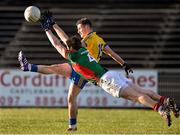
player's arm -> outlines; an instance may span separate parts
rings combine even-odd
[[[112,58],[118,63],[119,63],[122,67],[125,62],[117,53],[116,53],[107,45],[106,45],[104,49],[105,53],[111,57]]]
[[[106,45],[104,49],[104,52],[111,57],[124,68],[125,71],[127,76],[130,74],[128,73],[133,73],[133,71],[129,65],[116,53],[107,45]]]
[[[68,58],[68,50],[63,46],[58,38],[53,34],[51,30],[47,30],[46,33],[47,36],[49,40],[55,49],[66,59]]]
[[[63,42],[66,46],[68,44],[66,43],[69,38],[67,34],[55,23],[53,26],[53,28],[59,37]]]
[[[57,25],[52,14],[52,12],[48,11],[46,11],[42,13],[41,18],[41,22],[39,22],[43,25],[45,26],[43,27],[47,27],[50,28],[48,29],[53,28],[59,37],[63,42],[66,46],[68,44],[66,43],[69,38],[67,34],[58,26],[58,23]],[[68,46],[67,47],[68,49]]]

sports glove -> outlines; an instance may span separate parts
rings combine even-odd
[[[126,73],[126,76],[129,76],[129,73],[133,73],[133,71],[130,66],[129,64],[125,63],[121,66],[124,68],[124,69]]]
[[[50,30],[55,23],[54,18],[52,15],[52,12],[48,11],[46,11],[42,13],[41,16],[40,22],[42,29],[46,30],[44,31]]]

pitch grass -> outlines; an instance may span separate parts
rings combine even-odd
[[[173,117],[173,124],[171,127],[167,127],[166,123],[164,121],[159,115],[159,114],[151,110],[137,109],[79,109],[78,120],[78,130],[70,133],[75,134],[172,134],[176,134],[180,133],[180,120]],[[37,109],[39,108],[5,109],[0,109],[0,134],[70,134],[66,130],[68,122],[68,113],[66,108],[63,109],[61,108]]]

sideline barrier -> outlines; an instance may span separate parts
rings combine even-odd
[[[36,73],[27,72],[23,72],[19,70],[12,70],[0,69],[0,107],[67,107],[67,97],[68,89],[70,82],[70,80],[64,77],[57,75],[44,75]],[[78,96],[77,101],[79,107],[143,107],[142,105],[120,98],[115,98],[110,95],[100,88],[89,83],[88,83],[84,89],[80,93]],[[158,90],[158,75],[156,70],[134,70],[133,76],[130,77],[133,83],[135,83],[142,87],[146,89],[151,89],[157,92]],[[119,70],[123,75],[125,71]]]

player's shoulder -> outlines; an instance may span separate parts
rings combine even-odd
[[[92,40],[97,40],[100,41],[98,40],[103,41],[105,40],[99,35],[95,32],[94,31],[90,37]]]
[[[100,36],[95,33],[97,32],[92,32],[88,34],[84,39],[84,40],[88,40],[96,38],[100,38]]]
[[[98,38],[96,37],[103,38],[95,32],[92,32],[91,37],[93,37]]]
[[[88,36],[82,40],[82,43],[85,42],[83,43],[90,44],[88,43],[96,45],[97,44],[101,43],[102,44],[106,44],[106,43],[103,38],[96,34],[96,32],[90,32],[92,33],[88,34]]]

